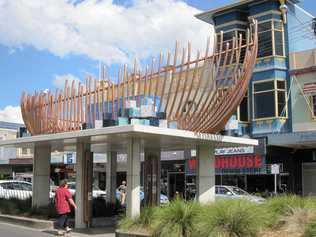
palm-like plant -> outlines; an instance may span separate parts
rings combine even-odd
[[[255,237],[260,228],[261,224],[261,209],[258,205],[251,203],[247,201],[237,200],[225,200],[219,201],[204,208],[202,213],[199,216],[196,229],[197,229],[195,236],[204,237]]]
[[[199,204],[191,202],[186,202],[182,200],[178,199],[169,204],[167,207],[158,209],[154,216],[154,236],[165,237],[190,237],[194,235],[195,229],[195,225],[197,217],[202,209]]]

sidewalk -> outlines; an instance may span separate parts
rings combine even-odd
[[[10,215],[4,215],[0,214],[0,223],[5,223],[9,225],[15,226],[20,229],[21,227],[29,229],[38,233],[44,233],[53,235],[57,235],[57,231],[54,227],[54,220],[48,221],[32,218],[22,217]],[[71,232],[71,236],[78,237],[92,236],[99,237],[114,237],[115,235],[116,218],[108,218],[95,218],[93,221],[93,225],[97,227],[86,229],[75,229]],[[74,222],[74,220],[70,220],[70,222]]]
[[[102,227],[98,228],[82,229],[76,229],[71,232],[71,236],[74,237],[86,237],[90,236],[99,237],[115,237],[115,228],[107,227]],[[52,234],[56,234],[57,232],[57,230],[45,230],[41,232],[44,232]]]

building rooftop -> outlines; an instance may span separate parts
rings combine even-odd
[[[9,129],[16,130],[20,128],[20,127],[24,127],[25,126],[24,124],[16,123],[1,121],[0,122],[0,129]]]
[[[242,1],[238,1],[231,4],[226,5],[222,7],[214,9],[211,9],[209,10],[195,15],[195,17],[201,20],[209,23],[210,21],[210,20],[215,13],[219,13],[230,9],[233,8],[238,7],[251,2],[256,1],[254,0],[240,0]]]
[[[213,15],[219,13],[232,9],[232,8],[241,7],[244,5],[249,4],[249,3],[259,1],[257,0],[239,0],[227,5],[215,9],[211,9],[209,10],[195,15],[195,17],[199,19],[208,23],[211,23],[212,19]],[[301,1],[299,0],[291,0],[291,2],[295,4]]]

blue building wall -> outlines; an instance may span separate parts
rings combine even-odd
[[[292,132],[292,121],[291,100],[287,95],[290,89],[289,62],[289,54],[293,52],[313,48],[315,47],[315,36],[311,32],[307,33],[307,29],[299,26],[303,24],[311,30],[312,16],[296,5],[289,2],[287,2],[288,11],[285,19],[280,10],[280,2],[277,0],[268,1],[262,0],[257,0],[220,11],[213,10],[210,14],[217,33],[221,31],[228,32],[235,30],[241,31],[247,27],[251,18],[258,20],[258,24],[272,21],[271,25],[272,38],[270,43],[263,37],[259,44],[259,52],[257,62],[249,88],[248,99],[249,106],[248,109],[249,119],[248,123],[240,123],[238,135],[250,135],[254,137],[275,133]],[[253,89],[254,83],[263,82],[266,80],[271,80],[275,81],[282,80],[286,81],[286,89],[287,93],[284,97],[287,102],[287,106],[282,109],[278,108],[273,116],[259,119],[254,117],[254,111],[255,103],[253,93]],[[281,21],[283,29],[283,41],[284,49],[283,55],[278,55],[279,45],[282,40],[278,41],[280,35],[279,31]],[[279,93],[277,87],[274,88],[276,97],[275,102],[277,107],[282,98],[279,99]],[[269,55],[269,47],[275,45],[273,53]],[[268,53],[268,56],[260,56]],[[293,1],[296,3],[300,1]]]

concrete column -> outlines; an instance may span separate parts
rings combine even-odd
[[[107,153],[106,175],[106,193],[107,191],[106,200],[107,202],[115,204],[116,202],[116,188],[117,184],[116,181],[117,161],[117,152],[113,151],[110,151],[108,152]]]
[[[210,147],[212,146],[208,144],[201,144],[203,145],[198,145],[197,150],[197,200],[201,203],[206,203],[210,202],[215,201],[215,162],[214,147]]]
[[[84,186],[87,185],[87,169],[88,169],[86,160],[87,158],[87,154],[90,150],[90,149],[89,145],[84,143],[78,142],[76,146],[76,163],[75,167],[76,171],[76,204],[78,208],[75,212],[75,228],[84,228],[88,227],[87,222],[85,217],[87,209],[87,197],[88,199],[87,187]]]
[[[32,197],[32,206],[35,207],[46,206],[49,204],[50,184],[50,164],[51,150],[50,146],[45,145],[35,145],[34,149],[33,170],[33,174]]]
[[[141,140],[132,138],[130,140],[128,144],[127,151],[127,212],[127,216],[131,217],[135,217],[139,215],[140,213],[140,173],[141,169],[140,166],[141,162],[140,160],[140,156],[141,148],[140,141]]]

